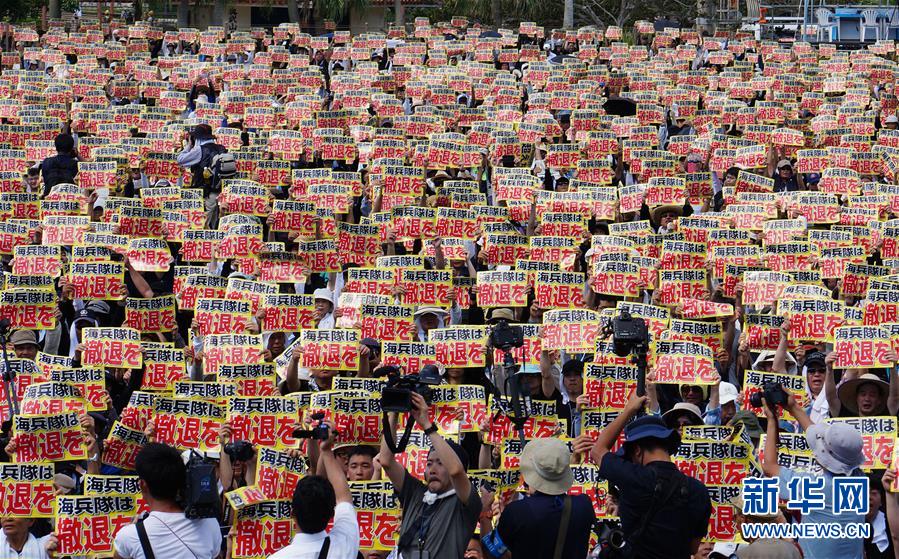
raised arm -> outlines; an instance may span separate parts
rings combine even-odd
[[[336,437],[336,427],[334,423],[326,420],[321,422],[328,427],[329,439],[319,442],[320,455],[324,468],[324,472],[334,490],[337,503],[347,502],[352,504],[352,497],[343,468],[337,460],[333,452],[333,447]]]
[[[395,456],[388,445],[383,433],[382,434],[380,453],[378,457],[383,469],[394,486],[397,493],[402,490],[403,484],[405,478],[406,470],[395,460]],[[392,433],[396,434],[396,413],[392,412],[388,414],[390,428]]]
[[[597,439],[591,451],[591,456],[595,464],[600,465],[604,456],[609,452],[627,423],[641,410],[643,409],[647,401],[647,396],[638,396],[634,394],[629,399],[623,411],[605,429],[601,430]]]
[[[448,472],[457,497],[464,503],[468,502],[472,489],[470,481],[463,465],[455,452],[438,432],[434,431],[429,436],[434,452]],[[433,426],[428,416],[429,406],[421,395],[413,392],[411,395],[413,408],[411,413],[422,430],[427,431]]]
[[[763,397],[763,408],[767,421],[766,435],[762,467],[765,475],[771,477],[778,477],[780,470],[780,466],[778,462],[778,450],[777,446],[779,425],[777,417],[764,400]]]
[[[789,318],[784,318],[784,319],[780,328],[780,338],[778,346],[776,350],[772,365],[772,372],[787,373],[786,363],[787,361],[787,356],[788,340],[791,329],[791,323]]]
[[[836,359],[836,352],[830,352],[825,359],[827,369],[824,386],[825,394],[828,404],[830,413],[830,417],[838,417],[842,406],[838,397],[834,375],[833,364]]]
[[[548,399],[552,397],[558,387],[552,372],[553,364],[552,352],[546,350],[542,350],[540,358],[541,388],[544,398]]]

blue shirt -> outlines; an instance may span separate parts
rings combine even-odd
[[[805,559],[863,559],[863,539],[859,538],[851,539],[800,539],[799,543]],[[854,523],[861,524],[865,522],[864,515],[850,512],[844,512],[838,515],[833,513],[831,496],[834,474],[825,470],[823,471],[824,484],[825,506],[823,510],[811,510],[802,516],[801,523],[834,523],[844,525]],[[784,499],[790,499],[789,482],[794,478],[802,477],[815,478],[815,474],[795,471],[786,467],[781,467],[779,475],[779,498]],[[853,475],[862,475],[860,471],[856,471]]]

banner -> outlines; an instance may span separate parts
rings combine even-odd
[[[13,434],[17,442],[17,449],[14,454],[16,462],[21,463],[44,461],[58,462],[63,461],[87,460],[87,452],[83,444],[83,437],[79,422],[77,413],[64,413],[55,415],[29,416],[17,415],[13,417]]]
[[[267,499],[291,499],[296,486],[296,482],[307,474],[307,466],[304,457],[280,450],[265,447],[257,448],[256,475],[256,486]]]
[[[125,325],[143,333],[151,333],[170,332],[176,327],[175,306],[175,295],[164,295],[148,299],[131,297],[126,298],[125,311]]]
[[[243,397],[272,396],[278,394],[275,382],[276,372],[274,363],[264,363],[251,365],[221,365],[218,369],[218,381],[224,383],[232,383],[236,385],[236,395]]]
[[[187,380],[186,359],[183,349],[164,348],[144,350],[144,371],[140,390],[161,391],[167,392],[172,390],[175,381]]]
[[[33,518],[48,518],[53,516],[54,512],[55,489],[53,485],[54,471],[53,463],[12,464],[8,463],[0,464],[0,518],[14,517]]]
[[[892,368],[894,363],[886,357],[886,353],[893,349],[890,334],[885,330],[875,326],[847,326],[834,328],[834,351],[837,360],[833,363],[833,369],[845,369]]]
[[[583,292],[586,281],[584,273],[562,272],[542,272],[537,272],[534,287],[536,305],[544,309],[569,308],[579,308],[584,307]]]
[[[156,442],[164,443],[182,450],[192,449],[200,451],[220,451],[218,433],[226,415],[224,407],[208,401],[194,399],[157,397],[154,403],[156,435]]]
[[[753,406],[750,400],[753,393],[762,392],[763,385],[769,382],[779,382],[785,390],[794,395],[801,406],[805,407],[808,403],[807,383],[805,376],[761,371],[746,371],[743,389],[742,409],[751,411],[760,417],[764,417],[764,410],[760,407]],[[778,417],[790,420],[791,415],[778,406]]]
[[[311,295],[279,294],[265,296],[264,317],[262,327],[263,331],[275,331],[294,332],[304,329],[314,328],[315,320],[314,300]]]
[[[308,369],[357,371],[359,366],[359,331],[354,330],[324,329],[305,330],[300,333],[303,346],[303,355],[301,366]]]
[[[508,307],[522,307],[527,306],[528,292],[528,282],[527,273],[522,271],[478,271],[476,283],[478,305],[483,308]]]
[[[720,377],[715,369],[712,351],[708,346],[694,342],[682,341],[658,341],[655,348],[656,362],[654,369],[657,384],[665,384],[711,385],[719,381]]]
[[[16,329],[20,328],[34,330],[52,330],[56,328],[57,297],[55,291],[40,289],[8,289],[0,293],[0,319],[9,319],[11,328]]]
[[[595,348],[595,341],[600,332],[600,315],[594,311],[583,309],[566,309],[548,311],[544,313],[542,332],[543,332],[542,349],[562,349],[573,353],[582,352],[592,353]]]
[[[245,332],[253,322],[253,316],[250,302],[227,299],[208,299],[202,298],[197,300],[194,318],[198,335],[205,336],[218,334],[239,333]]]
[[[82,342],[85,346],[85,350],[82,356],[82,364],[91,366],[112,367],[134,369],[142,368],[142,358],[140,338],[140,333],[132,328],[111,328],[107,327],[99,328],[89,327],[82,330]]]
[[[446,328],[431,329],[428,333],[428,341],[434,346],[437,361],[446,367],[486,367],[488,332],[486,327],[475,327],[453,326]]]
[[[282,450],[296,447],[297,441],[292,435],[294,428],[300,423],[300,409],[296,400],[279,397],[233,397],[228,400],[228,420],[232,429],[232,440],[250,442],[257,448],[266,447]]]
[[[73,387],[80,393],[86,404],[86,410],[90,412],[104,411],[108,408],[106,400],[107,396],[105,373],[103,369],[95,368],[80,368],[78,369],[58,369],[50,371],[49,378],[50,382],[57,382],[67,384]]]
[[[284,500],[271,500],[243,506],[235,511],[233,529],[235,533],[232,545],[232,559],[253,559],[270,556],[290,544],[294,531],[294,522],[291,509],[291,502],[288,498]]]
[[[414,320],[414,307],[408,306],[372,304],[363,304],[359,309],[360,333],[361,338],[372,338],[382,341],[413,341],[417,332]]]
[[[76,496],[62,495],[57,497],[55,512],[56,525],[55,530],[58,543],[57,552],[64,555],[89,556],[93,554],[107,555],[113,551],[113,543],[116,535],[123,527],[131,525],[138,510],[137,496],[131,495],[92,495]]]
[[[840,422],[849,424],[856,428],[862,436],[865,461],[861,466],[864,471],[879,470],[890,468],[897,435],[897,418],[889,416],[883,417],[867,417],[833,418],[826,420],[830,423]]]
[[[594,409],[611,409],[622,410],[627,401],[635,391],[639,374],[636,366],[601,365],[589,362],[584,369],[583,380],[583,394],[587,396],[588,401],[587,408]]]

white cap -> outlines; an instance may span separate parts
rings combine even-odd
[[[721,382],[719,386],[719,401],[721,406],[731,402],[736,402],[739,392],[736,386],[727,382]]]
[[[899,118],[894,114],[890,115],[884,119],[884,123],[899,123]]]
[[[322,299],[330,302],[333,306],[334,302],[333,298],[333,294],[330,289],[325,288],[319,288],[314,291],[313,296],[314,299]]]

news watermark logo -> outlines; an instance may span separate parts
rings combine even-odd
[[[744,522],[741,526],[742,537],[748,541],[763,538],[790,539],[823,539],[866,538],[870,536],[870,526],[863,520],[869,509],[869,479],[865,477],[832,477],[829,485],[823,476],[815,477],[798,476],[789,480],[785,487],[787,495],[786,509],[801,512],[804,522],[791,524],[772,522]],[[744,478],[743,483],[743,514],[748,517],[761,518],[773,518],[778,512],[778,503],[781,492],[780,480],[776,478]],[[818,522],[805,521],[806,519],[822,520]]]

